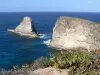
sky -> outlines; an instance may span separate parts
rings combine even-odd
[[[0,0],[0,12],[100,12],[100,0]]]

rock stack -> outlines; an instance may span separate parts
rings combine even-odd
[[[32,19],[30,17],[26,16],[27,17],[24,17],[23,21],[14,29],[8,29],[9,32],[12,32],[18,34],[22,36],[26,36],[33,37],[33,38],[38,37],[38,35],[33,25],[32,24]]]

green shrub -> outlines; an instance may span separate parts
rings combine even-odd
[[[99,72],[95,71],[90,71],[88,72],[87,72],[83,75],[99,75]]]
[[[90,54],[92,53],[82,52],[84,51],[79,51],[65,52],[62,51],[62,52],[56,54],[47,59],[46,57],[46,62],[44,64],[45,67],[50,67],[48,66],[62,69],[70,69],[70,71],[74,74],[80,73],[84,73],[86,70],[87,72],[90,71],[92,69],[96,68],[95,67],[92,55]]]

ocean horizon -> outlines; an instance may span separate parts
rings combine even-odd
[[[60,16],[67,16],[80,18],[93,21],[96,22],[100,22],[100,13],[98,12],[0,12],[0,69],[7,69],[7,70],[12,68],[12,67],[17,65],[20,66],[23,64],[29,64],[33,62],[35,60],[41,57],[43,57],[47,56],[51,53],[53,53],[57,51],[48,47],[49,43],[52,38],[53,27],[54,27],[57,20]],[[23,37],[13,34],[8,32],[7,29],[13,29],[20,24],[23,19],[26,15],[27,16],[31,17],[33,21],[32,22],[32,23],[34,26],[36,30],[39,34],[41,34],[43,35],[39,38],[35,38],[35,39]]]

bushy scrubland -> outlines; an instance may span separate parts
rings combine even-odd
[[[16,66],[13,67],[13,69],[8,71],[3,70],[2,69],[0,73],[3,75],[16,75],[18,73],[24,74],[23,73],[27,74],[29,72],[27,71],[32,71],[42,68],[47,68],[49,67],[63,69],[69,69],[70,74],[73,75],[99,75],[100,63],[100,50],[96,50],[91,52],[86,52],[78,50],[76,51],[63,51],[56,53],[55,53],[51,55],[49,56],[51,57],[42,57],[39,59],[38,59],[31,64],[25,64],[20,67]]]

